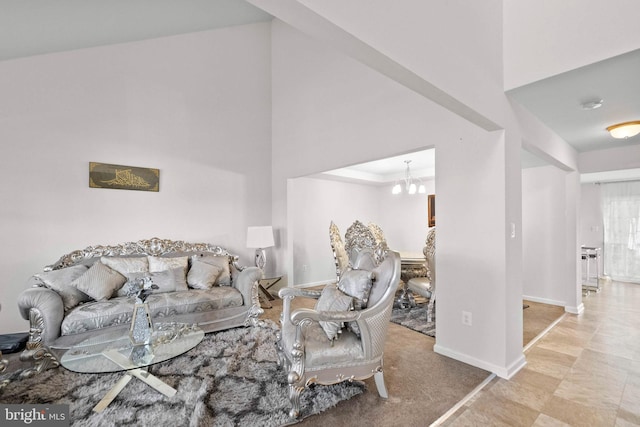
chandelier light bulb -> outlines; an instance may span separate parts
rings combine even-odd
[[[426,194],[426,189],[424,185],[422,184],[420,184],[418,188],[418,193],[421,194]]]
[[[392,189],[392,194],[396,195],[401,193],[402,189],[400,184],[395,184],[393,188]]]

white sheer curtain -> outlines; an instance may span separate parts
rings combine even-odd
[[[630,182],[610,183],[602,184],[602,208],[604,224],[604,246],[603,250],[604,264],[604,272],[615,280],[640,283],[640,181],[628,181]]]

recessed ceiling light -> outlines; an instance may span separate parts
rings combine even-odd
[[[599,108],[603,105],[603,101],[604,100],[601,99],[597,100],[592,100],[581,104],[582,109],[587,110],[593,110]]]

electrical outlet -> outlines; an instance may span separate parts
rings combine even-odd
[[[472,314],[471,312],[463,311],[462,314],[462,322],[463,324],[468,326],[472,326]]]
[[[308,264],[307,266],[306,264],[302,266],[302,270],[303,272],[307,272],[308,270]]]

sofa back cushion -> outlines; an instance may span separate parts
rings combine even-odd
[[[117,271],[121,274],[129,279],[133,273],[140,273],[149,272],[149,263],[146,256],[126,257],[111,257],[103,256],[99,259],[102,263]]]
[[[223,270],[222,267],[204,262],[196,258],[191,260],[191,265],[187,277],[187,282],[188,286],[194,289],[209,289],[213,286]]]
[[[231,272],[230,265],[230,260],[229,256],[224,255],[220,256],[203,253],[198,253],[190,257],[191,261],[196,260],[221,268],[221,271],[215,282],[216,285],[225,286],[231,286],[232,282]]]
[[[76,265],[69,267],[42,273],[34,275],[43,285],[57,292],[61,297],[63,302],[64,310],[68,311],[83,302],[91,301],[90,297],[71,285],[70,283],[87,271],[86,265]]]
[[[100,262],[96,262],[85,272],[80,276],[71,282],[70,285],[97,301],[102,301],[110,298],[124,285],[127,280],[125,276],[105,265]]]

